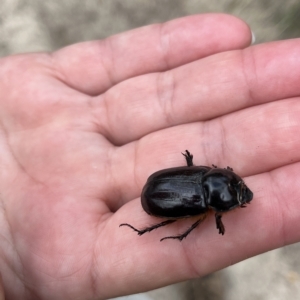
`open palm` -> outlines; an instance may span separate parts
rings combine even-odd
[[[7,299],[99,299],[143,291],[206,274],[262,252],[300,240],[298,225],[300,217],[300,178],[299,173],[300,147],[300,84],[300,39],[268,44],[247,48],[251,40],[251,32],[245,24],[236,18],[224,15],[202,15],[175,20],[162,25],[153,25],[118,35],[105,40],[72,45],[51,54],[38,53],[4,58],[0,61],[0,221],[1,227],[0,268]],[[146,214],[141,208],[139,196],[147,177],[156,170],[186,164],[180,152],[186,149],[193,153],[195,165],[231,166],[244,179],[254,194],[254,199],[246,209],[238,209],[225,215],[223,219],[226,229],[225,236],[218,235],[212,215],[181,243],[175,240],[158,241],[164,236],[175,235],[185,230],[194,220],[180,221],[139,237],[129,228],[118,226],[128,222],[139,229],[162,221]]]

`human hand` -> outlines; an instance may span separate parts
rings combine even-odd
[[[123,33],[103,41],[96,41],[72,45],[51,54],[31,54],[8,57],[0,60],[0,116],[1,124],[0,170],[1,227],[0,268],[7,299],[101,299],[148,290],[172,283],[204,275],[265,251],[298,241],[300,237],[297,227],[300,216],[299,185],[299,103],[299,40],[277,42],[243,49],[250,44],[251,32],[245,24],[231,16],[213,14],[188,17]],[[167,240],[159,243],[161,237],[181,233],[195,220],[183,220],[140,237],[128,228],[118,228],[121,223],[130,223],[139,229],[158,221],[142,211],[139,198],[142,187],[151,173],[164,168],[185,165],[180,152],[188,149],[194,154],[195,165],[230,166],[245,179],[246,183],[254,193],[254,199],[246,209],[233,211],[223,217],[226,228],[225,237],[217,234],[213,217],[209,218],[182,242]]]

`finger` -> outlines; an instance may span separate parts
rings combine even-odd
[[[147,136],[141,140],[116,149],[112,161],[112,166],[114,182],[114,188],[118,186],[123,203],[140,196],[141,190],[147,179],[152,173],[161,169],[186,165],[184,158],[180,153],[187,148],[194,156],[194,164],[211,166],[213,163],[219,167],[232,167],[236,173],[243,177],[256,174],[274,169],[284,165],[300,161],[300,154],[298,150],[300,146],[299,130],[300,124],[300,98],[283,100],[249,108],[220,118],[208,121],[182,125],[162,130]],[[118,202],[114,204],[115,209],[122,203]]]
[[[0,274],[0,300],[5,300],[4,290],[3,285],[1,273]]]
[[[141,292],[180,281],[203,276],[253,256],[300,240],[300,233],[298,229],[298,223],[300,216],[299,188],[300,182],[299,169],[300,163],[281,168],[268,173],[261,174],[247,179],[254,191],[254,198],[250,205],[243,209],[237,209],[222,216],[227,231],[224,236],[218,235],[215,225],[214,217],[211,215],[182,242],[170,240],[159,242],[161,237],[182,233],[189,225],[187,219],[166,226],[139,237],[131,228],[124,227],[118,228],[119,223],[127,222],[139,228],[146,227],[160,220],[140,212],[140,208],[135,201],[129,203],[118,211],[105,229],[110,228],[113,233],[113,239],[109,236],[111,243],[107,254],[117,259],[118,268],[114,275],[114,290],[121,294]],[[96,256],[99,260],[96,265],[105,266],[103,278],[111,271],[111,266],[101,261],[101,257],[107,257],[103,254]]]
[[[156,73],[129,80],[113,88],[102,97],[94,99],[96,121],[99,125],[99,130],[103,133],[115,144],[120,145],[138,139],[151,132],[180,124],[210,119],[251,106],[286,98],[300,96],[299,78],[300,74],[300,58],[299,53],[300,39],[287,41],[271,43],[248,48],[242,51],[235,51],[218,54],[164,73]],[[104,113],[107,113],[108,118],[103,118]]]
[[[104,40],[81,43],[67,47],[53,53],[54,63],[58,72],[66,84],[82,92],[92,95],[101,93],[120,81],[143,74],[154,72],[164,71],[206,56],[223,51],[243,48],[249,45],[251,41],[251,33],[248,26],[242,21],[232,16],[221,14],[206,14],[181,18],[161,24],[151,25],[116,35]]]

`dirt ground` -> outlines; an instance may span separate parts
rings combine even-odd
[[[182,16],[199,13],[214,12],[222,12],[232,14],[241,18],[249,24],[256,36],[256,43],[260,43],[274,40],[300,37],[300,4],[299,0],[276,1],[272,0],[163,0],[80,0],[66,1],[54,0],[50,1],[34,0],[1,0],[0,13],[0,57],[16,53],[36,51],[51,51],[72,43],[88,40],[104,38],[112,34],[152,23],[161,22]],[[124,297],[122,299],[138,300],[165,299],[179,300],[183,299],[216,300],[255,300],[262,299],[267,300],[300,299],[300,243],[254,257],[203,278],[189,281],[141,294]]]

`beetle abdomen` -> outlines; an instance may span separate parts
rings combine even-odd
[[[150,176],[142,192],[141,201],[143,208],[148,214],[158,216],[172,218],[186,217],[196,215],[198,215],[207,211],[207,206],[205,203],[205,197],[201,180],[203,176],[210,168],[206,167],[179,167],[156,172]]]

